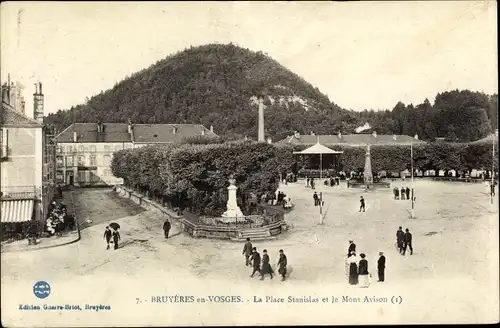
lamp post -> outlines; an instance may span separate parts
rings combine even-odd
[[[415,205],[414,186],[414,176],[413,157],[413,145],[412,141],[410,145],[411,157],[411,183],[412,187],[411,194],[412,199],[411,200],[411,207],[412,205],[411,212],[411,218],[415,218]]]

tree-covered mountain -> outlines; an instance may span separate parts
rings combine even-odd
[[[360,122],[357,114],[343,109],[333,103],[316,88],[269,57],[260,52],[254,52],[231,44],[227,45],[210,44],[191,48],[170,56],[118,83],[113,88],[91,98],[87,103],[76,106],[67,111],[61,111],[47,117],[48,123],[54,124],[60,129],[74,122],[95,122],[99,120],[106,122],[126,122],[130,119],[135,123],[198,123],[208,126],[213,125],[216,133],[232,137],[256,137],[258,111],[257,96],[264,95],[266,122],[266,134],[277,140],[291,134],[294,130],[315,131],[319,133],[336,133],[339,129],[347,133],[352,131]]]
[[[297,130],[304,134],[313,131],[317,134],[355,133],[355,128],[367,123],[380,134],[392,134],[419,135],[420,139],[429,140],[441,137],[456,141],[471,141],[481,139],[497,128],[498,106],[498,95],[489,96],[483,93],[466,90],[456,90],[437,94],[433,105],[427,99],[419,105],[397,103],[393,110],[356,112],[343,109],[328,99],[328,97],[303,79],[261,52],[255,52],[233,45],[210,44],[190,48],[170,56],[118,83],[112,88],[90,98],[87,102],[48,116],[46,121],[61,130],[74,122],[126,122],[130,119],[133,123],[196,123],[208,126],[213,125],[216,133],[229,138],[240,138],[246,136],[253,138],[257,137],[258,96],[264,96],[266,123],[266,135],[278,141]]]

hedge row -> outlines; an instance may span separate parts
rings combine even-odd
[[[278,179],[279,175],[291,172],[297,173],[300,168],[308,166],[313,156],[293,156],[293,151],[303,150],[304,146],[276,145],[248,141],[213,144],[192,144],[157,146],[147,146],[142,148],[122,150],[114,154],[111,168],[114,176],[123,178],[127,186],[165,198],[175,207],[188,208],[196,214],[219,216],[226,207],[228,179],[232,174],[237,181],[239,202],[244,210],[250,192],[260,195],[266,192],[275,192],[279,184]],[[492,161],[491,144],[468,144],[433,143],[414,146],[414,168],[422,170],[450,170],[469,171],[473,169],[491,170]],[[374,172],[384,170],[397,172],[410,168],[410,146],[371,146],[372,168]],[[361,147],[333,147],[344,152],[340,157],[344,172],[356,171],[364,168],[366,148]],[[498,156],[494,163],[498,168]]]
[[[242,142],[233,142],[221,144],[195,144],[160,146],[147,146],[142,148],[122,150],[114,154],[111,167],[114,175],[123,179],[127,185],[135,189],[152,192],[155,196],[161,195],[166,197],[172,206],[177,206],[183,209],[187,208],[195,214],[217,216],[221,215],[226,207],[228,180],[232,174],[238,187],[238,198],[242,208],[245,208],[247,198],[251,191],[257,195],[267,192],[275,192],[279,184],[279,174],[293,170],[292,166],[294,162],[291,148],[279,148],[264,143]]]

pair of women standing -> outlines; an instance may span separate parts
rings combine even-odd
[[[348,278],[349,284],[354,285],[358,284],[363,288],[368,287],[370,282],[368,268],[368,261],[365,259],[366,255],[362,253],[360,255],[361,261],[360,259],[358,264],[358,259],[355,252],[353,250],[349,255],[346,262],[346,269],[348,269]]]

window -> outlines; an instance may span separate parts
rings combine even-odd
[[[106,166],[110,166],[111,162],[111,156],[109,155],[104,155],[104,161],[103,165]]]
[[[59,145],[59,151],[60,153],[64,153],[65,151],[65,147],[61,145],[60,147]]]
[[[56,164],[59,166],[63,166],[64,161],[63,160],[63,156],[57,156],[56,159]]]
[[[104,145],[104,152],[109,153],[110,151],[110,146],[106,145],[105,147]]]
[[[103,173],[104,171],[104,176],[112,176],[111,170],[109,169],[104,169]]]
[[[85,164],[85,157],[83,156],[78,156],[78,165],[80,166],[84,166]]]
[[[78,149],[80,152],[84,152],[84,146],[82,145],[80,145]]]
[[[98,165],[96,163],[96,157],[95,155],[91,155],[90,158],[90,166],[94,166]]]
[[[0,151],[0,158],[2,159],[6,159],[8,158],[10,154],[9,143],[9,130],[5,129],[6,130],[0,130],[0,140],[1,144]]]
[[[72,167],[73,166],[74,166],[73,156],[66,156],[66,166]]]
[[[96,147],[97,146],[94,145],[90,146],[90,152],[96,152]]]

